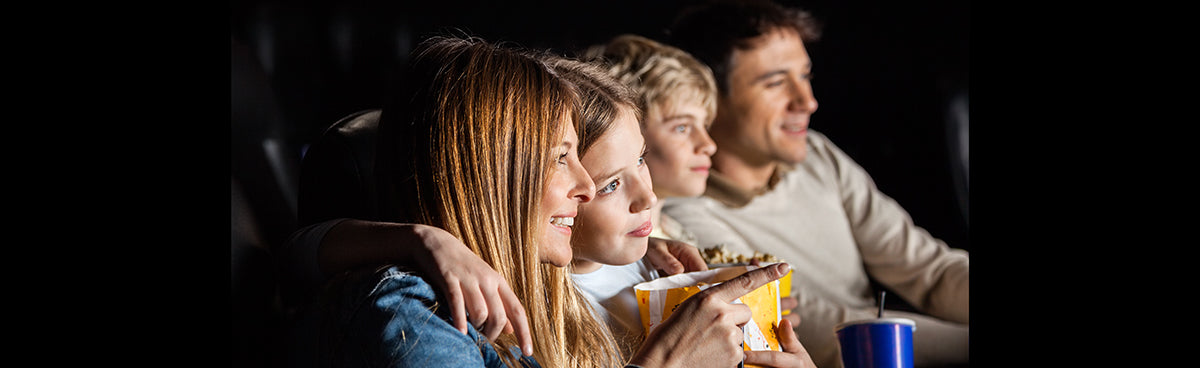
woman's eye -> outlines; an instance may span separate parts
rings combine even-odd
[[[645,163],[645,161],[644,156],[638,158],[638,162],[637,165],[640,166],[644,165]]]
[[[769,88],[773,87],[777,87],[783,85],[785,81],[781,79],[779,80],[773,81],[768,83],[767,86]]]
[[[616,190],[616,189],[619,185],[619,180],[614,180],[607,185],[602,188],[597,192],[601,195],[610,193]]]
[[[687,133],[689,126],[685,124],[683,124],[675,127],[674,126],[674,130],[678,133]]]
[[[566,165],[567,164],[565,160],[568,154],[567,153],[563,153],[558,156],[557,163],[562,165]]]

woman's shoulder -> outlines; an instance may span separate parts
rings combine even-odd
[[[335,297],[342,300],[368,298],[374,299],[391,295],[399,296],[405,299],[436,299],[436,294],[430,283],[419,275],[398,266],[390,265],[357,269],[344,272],[331,279],[325,288],[327,299]]]
[[[378,346],[379,350],[369,349],[364,350],[372,353],[362,357],[365,361],[396,362],[414,366],[438,366],[443,365],[481,367],[502,367],[503,363],[496,351],[474,327],[468,325],[468,333],[464,334],[454,327],[449,309],[439,302],[434,287],[424,278],[395,265],[351,272],[341,275],[340,314],[350,340],[368,346]]]

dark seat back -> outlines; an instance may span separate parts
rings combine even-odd
[[[309,148],[302,161],[299,200],[299,226],[305,226],[335,218],[378,219],[379,204],[374,175],[374,153],[376,131],[381,113],[379,109],[371,109],[354,113],[341,119],[326,129],[320,139]]]

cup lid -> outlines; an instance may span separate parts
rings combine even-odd
[[[871,318],[869,319],[864,319],[848,321],[840,323],[834,327],[835,332],[852,325],[867,324],[900,324],[912,326],[914,331],[916,330],[916,325],[914,320],[903,318]]]

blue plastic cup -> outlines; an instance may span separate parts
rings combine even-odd
[[[913,368],[913,333],[916,328],[914,320],[902,318],[877,318],[871,319],[850,321],[839,324],[834,328],[839,341],[843,364],[845,368]]]

